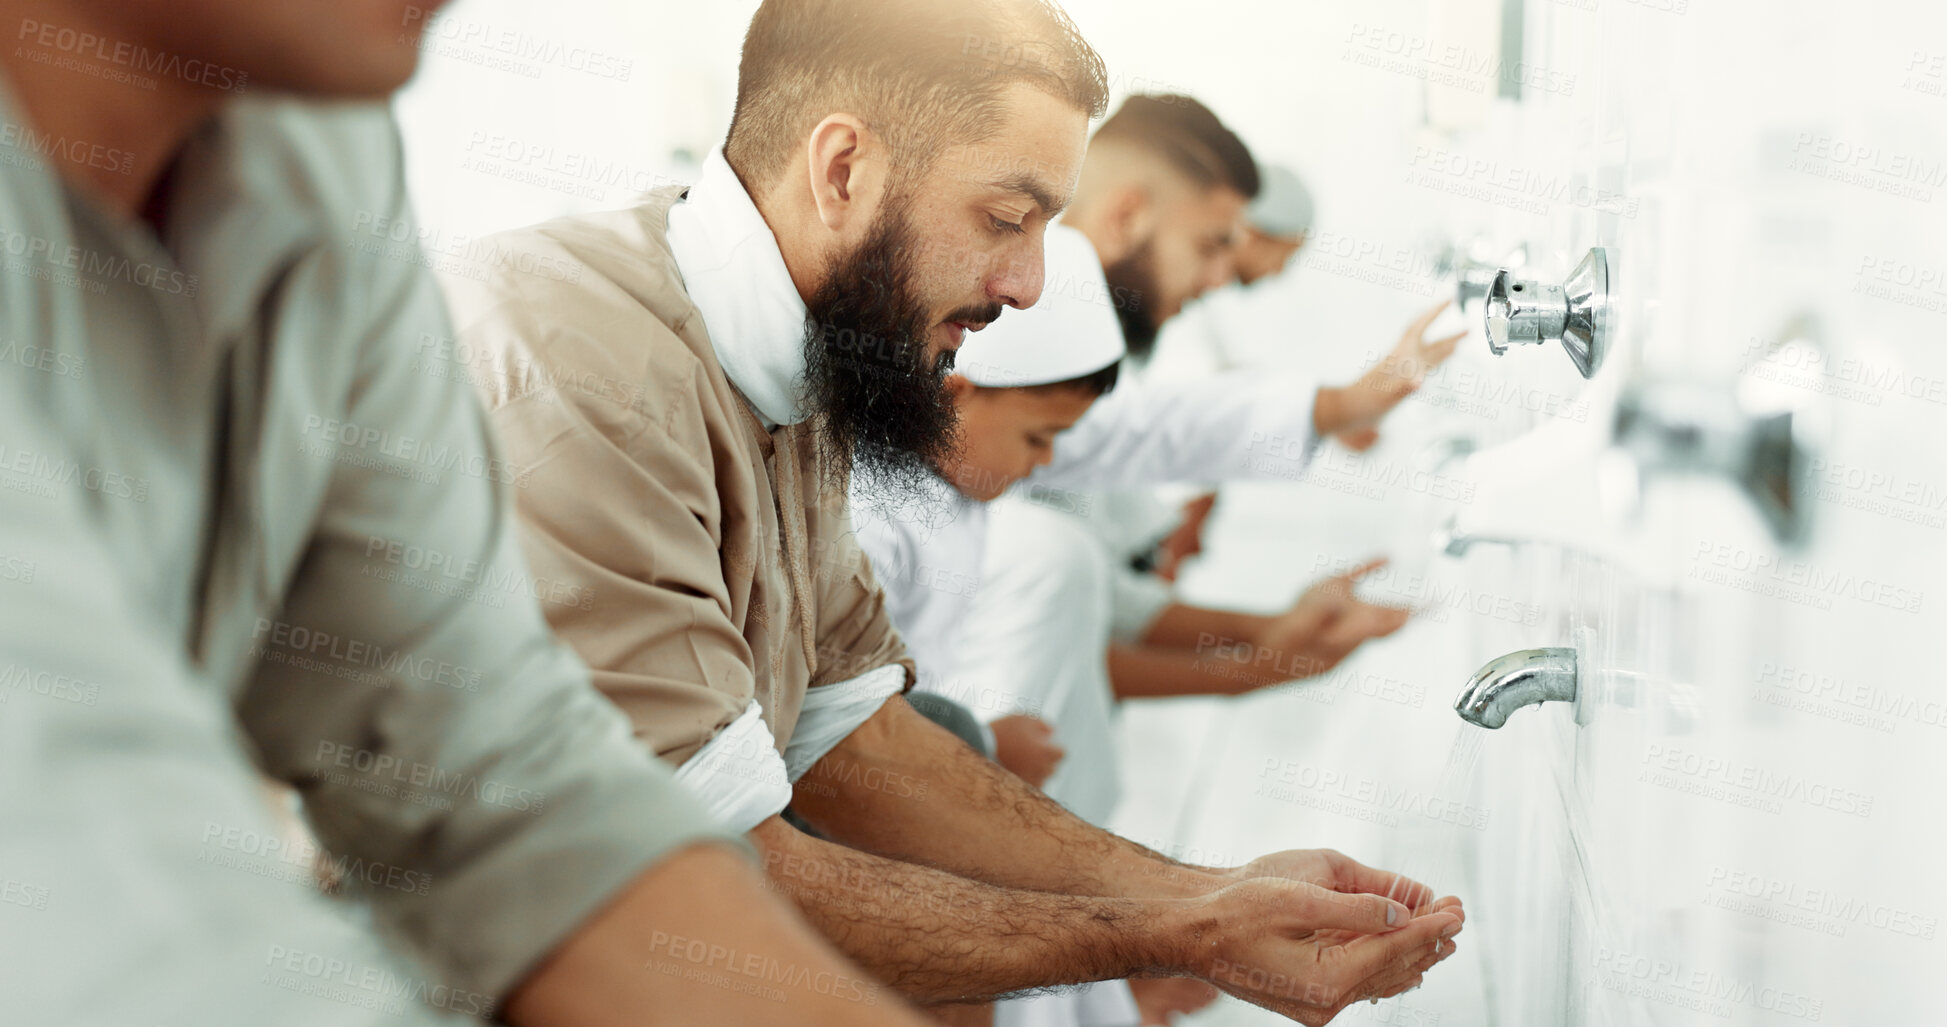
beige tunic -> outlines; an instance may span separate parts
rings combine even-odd
[[[487,240],[506,257],[491,278],[445,280],[459,339],[442,341],[484,396],[511,462],[523,470],[515,493],[533,573],[556,583],[573,601],[545,604],[549,621],[593,668],[595,685],[631,717],[638,737],[669,762],[680,765],[756,699],[780,750],[788,743],[808,688],[840,682],[894,662],[910,665],[851,529],[844,482],[827,476],[811,422],[766,429],[721,369],[702,317],[688,295],[666,239],[667,214],[681,192],[670,188],[629,210],[561,219]]]

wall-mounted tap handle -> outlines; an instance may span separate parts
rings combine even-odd
[[[1500,270],[1488,289],[1485,315],[1487,336],[1491,348],[1498,356],[1515,344],[1535,345],[1561,338],[1567,326],[1570,313],[1562,288],[1541,282],[1517,280],[1507,270]]]
[[[1753,412],[1731,390],[1705,384],[1663,381],[1638,384],[1620,396],[1613,424],[1614,447],[1631,457],[1642,483],[1656,477],[1690,474],[1716,475],[1736,483],[1751,501],[1777,541],[1790,545],[1804,543],[1809,531],[1810,470],[1812,451],[1803,418],[1792,411]]]
[[[1606,250],[1598,248],[1592,250],[1561,285],[1516,278],[1509,270],[1498,271],[1489,287],[1484,311],[1485,327],[1490,347],[1498,356],[1514,345],[1536,345],[1559,340],[1584,378],[1592,377],[1606,355],[1608,339],[1609,274]]]

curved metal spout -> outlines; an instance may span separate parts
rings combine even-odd
[[[1476,544],[1520,545],[1519,539],[1481,535],[1470,533],[1461,529],[1457,515],[1452,515],[1434,534],[1433,541],[1437,550],[1445,555],[1455,557],[1463,556]]]
[[[1484,728],[1499,729],[1515,709],[1547,701],[1573,701],[1577,695],[1578,670],[1577,651],[1572,648],[1540,648],[1509,653],[1486,664],[1470,679],[1455,703],[1455,710],[1464,720]]]

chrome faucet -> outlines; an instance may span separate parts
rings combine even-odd
[[[1447,556],[1456,557],[1464,556],[1474,545],[1483,543],[1510,546],[1519,545],[1520,541],[1513,538],[1482,535],[1466,532],[1459,527],[1458,515],[1451,515],[1442,526],[1434,532],[1433,542],[1437,551]]]
[[[1462,527],[1458,515],[1450,515],[1442,525],[1432,533],[1432,541],[1435,551],[1449,557],[1462,558],[1476,545],[1482,544],[1513,547],[1529,544],[1537,540],[1518,538],[1508,534],[1481,534],[1472,532]],[[1546,543],[1563,552],[1602,558],[1601,554],[1596,554],[1575,545],[1550,540]]]
[[[1591,378],[1602,364],[1609,345],[1610,276],[1607,249],[1594,248],[1560,285],[1515,278],[1510,271],[1501,270],[1490,283],[1484,308],[1485,329],[1490,349],[1497,355],[1505,354],[1512,345],[1537,345],[1552,341],[1561,342],[1583,379]]]
[[[1509,653],[1486,664],[1470,679],[1455,703],[1455,710],[1464,720],[1481,727],[1498,730],[1515,709],[1548,701],[1574,701],[1578,692],[1578,670],[1577,651],[1572,648],[1540,648]]]

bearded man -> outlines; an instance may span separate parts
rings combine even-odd
[[[500,270],[487,280],[448,283],[460,340],[431,346],[481,386],[514,467],[523,532],[552,626],[592,665],[595,685],[632,717],[637,734],[710,809],[763,850],[771,878],[840,949],[906,994],[926,1003],[976,1002],[1014,991],[1143,974],[1192,975],[1309,1023],[1325,1022],[1349,1001],[1398,993],[1452,949],[1460,910],[1425,890],[1378,872],[1331,853],[1285,853],[1233,871],[1184,866],[1079,821],[918,714],[901,696],[914,677],[878,586],[851,533],[845,486],[854,458],[888,488],[921,480],[955,442],[945,375],[964,334],[1038,299],[1043,287],[1042,236],[1076,187],[1089,121],[1106,111],[1106,71],[1066,17],[1046,0],[767,0],[754,17],[743,50],[735,115],[726,143],[689,191],[663,190],[631,210],[564,219],[492,239]],[[788,805],[823,838],[798,830],[778,816]]]

